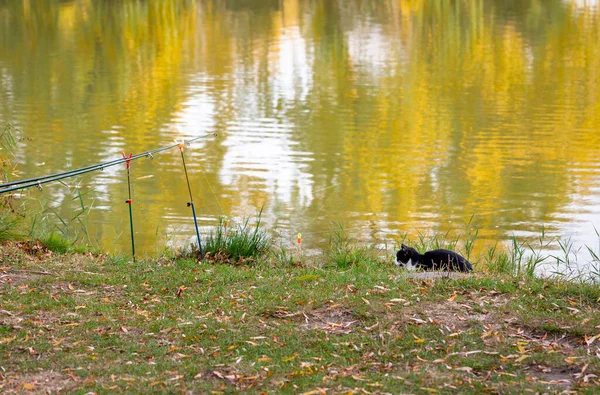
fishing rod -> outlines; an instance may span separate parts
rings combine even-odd
[[[36,186],[39,187],[43,184],[83,174],[94,171],[101,170],[105,168],[114,166],[126,162],[127,160],[132,161],[144,157],[153,158],[153,155],[176,147],[181,143],[177,143],[169,146],[157,149],[134,155],[130,158],[122,158],[98,164],[80,168],[64,172],[43,176],[36,177],[23,180],[14,181],[0,185],[0,194],[28,188]],[[184,141],[185,145],[194,141],[211,136],[216,136],[215,132],[203,135]]]
[[[98,167],[102,168],[107,167],[122,163],[125,161],[122,159],[118,159],[110,161],[104,163],[93,165],[67,171],[44,176],[35,177],[27,179],[14,181],[5,183],[0,185],[0,188],[2,188],[29,183],[36,182],[36,183],[42,180],[64,175],[71,175],[74,173],[80,174],[80,172],[92,171]]]
[[[199,232],[196,214],[193,199],[190,183],[184,156],[184,149],[185,141],[178,144],[181,155],[182,161],[188,189],[190,200],[187,204],[188,207],[191,207],[196,231],[199,249],[200,256],[200,260],[203,260],[203,251]]]
[[[128,196],[128,200],[124,201],[129,205],[130,228],[131,234],[132,256],[134,263],[136,259],[135,256],[134,230],[133,226],[132,203],[131,189],[130,172],[130,163],[133,156],[131,152],[128,158],[125,153],[126,152],[122,152],[123,159],[125,159],[126,166],[127,172]]]

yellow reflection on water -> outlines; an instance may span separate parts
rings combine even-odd
[[[0,123],[15,122],[32,141],[22,141],[20,153],[24,177],[115,159],[123,151],[137,153],[172,143],[174,127],[188,137],[216,131],[219,138],[195,144],[190,150],[190,166],[201,224],[208,228],[222,213],[239,219],[265,207],[265,220],[274,232],[292,240],[299,231],[316,246],[325,242],[334,222],[344,222],[351,233],[368,242],[397,239],[404,232],[462,230],[471,217],[483,238],[491,242],[515,235],[535,237],[544,225],[552,235],[571,236],[583,243],[594,241],[593,225],[600,226],[598,159],[600,116],[600,23],[597,4],[561,1],[383,1],[249,1],[168,1],[64,2],[0,2]],[[181,165],[176,155],[167,154],[135,164],[134,200],[140,250],[154,253],[167,236],[179,239],[193,235]],[[128,242],[123,221],[124,169],[114,169],[82,180],[93,189],[85,198],[97,208],[90,214],[90,230],[108,250],[127,250]],[[52,199],[62,217],[70,217],[73,191],[57,185],[39,197]]]

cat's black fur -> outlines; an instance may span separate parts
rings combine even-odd
[[[452,251],[441,249],[430,251],[421,254],[413,248],[407,246],[402,244],[400,249],[396,255],[396,265],[400,267],[406,267],[411,270],[419,269],[424,270],[458,271],[463,272],[469,272],[473,270],[472,265],[462,256]]]

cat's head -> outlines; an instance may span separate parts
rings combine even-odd
[[[403,244],[401,244],[401,249],[397,251],[396,258],[396,266],[400,267],[404,267],[411,259],[415,250]]]

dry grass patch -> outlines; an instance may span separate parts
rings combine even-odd
[[[0,267],[0,287],[7,286],[17,286],[37,279],[41,277],[41,275],[34,272],[22,270],[17,270],[4,267]]]
[[[258,374],[246,374],[229,366],[223,366],[216,366],[214,370],[200,372],[194,376],[194,380],[203,381],[212,381],[223,390],[231,390],[233,386],[237,390],[250,390],[267,378],[267,372],[261,372]]]
[[[301,314],[303,316],[299,326],[305,329],[313,329],[325,331],[325,332],[335,334],[350,334],[360,321],[351,311],[339,305],[333,305],[328,307]]]
[[[272,311],[268,311],[261,314],[264,317],[287,320],[297,323],[297,326],[302,329],[319,330],[334,334],[350,334],[361,320],[350,310],[338,304],[333,305],[309,311],[299,311],[291,313],[283,309]]]
[[[67,390],[74,387],[80,380],[75,376],[71,376],[67,374],[54,371],[43,371],[24,374],[19,376],[11,375],[0,377],[0,388],[2,392],[7,394],[14,393],[26,393],[39,394],[56,393]]]

